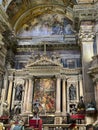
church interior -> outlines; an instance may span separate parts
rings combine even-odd
[[[20,115],[25,120],[35,116],[42,119],[43,124],[62,124],[64,118],[66,118],[65,124],[68,124],[68,116],[73,119],[79,124],[92,124],[98,120],[98,53],[98,0],[0,0],[0,121],[4,117],[11,118],[9,119],[15,118]]]

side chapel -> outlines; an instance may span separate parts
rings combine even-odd
[[[7,108],[9,115],[12,111],[15,114],[20,114],[24,116],[28,116],[32,114],[33,110],[34,102],[38,101],[40,103],[39,108],[39,113],[40,117],[53,117],[55,123],[57,118],[61,119],[68,114],[72,114],[72,109],[77,107],[81,97],[83,97],[83,101],[85,106],[85,123],[91,123],[98,119],[98,83],[97,85],[98,77],[98,53],[98,0],[0,0],[0,116],[3,116],[4,104],[7,104]],[[93,105],[96,114],[87,112],[90,105]]]

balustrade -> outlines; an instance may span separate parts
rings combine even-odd
[[[74,128],[70,127],[72,125],[70,124],[43,124],[43,130],[74,130]],[[74,126],[78,129],[75,130],[86,130],[86,125],[84,124],[77,124]]]

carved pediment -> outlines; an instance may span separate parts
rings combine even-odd
[[[62,66],[62,64],[57,60],[53,60],[50,58],[46,56],[43,56],[38,59],[34,61],[33,60],[29,61],[27,65],[26,64],[26,68],[30,68],[34,66]]]

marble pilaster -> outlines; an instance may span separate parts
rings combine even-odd
[[[7,76],[9,75],[6,74],[5,78],[4,76],[4,89],[3,100],[6,101],[6,96],[8,85],[8,80]]]
[[[98,21],[96,21],[95,29],[95,33],[96,39],[95,38],[96,48],[96,52],[98,55]]]
[[[79,82],[79,88],[80,96],[83,96],[83,82],[82,84],[83,80],[82,82],[82,77],[83,76],[79,75],[79,80],[78,78]]]
[[[13,77],[10,77],[9,84],[8,94],[7,98],[7,102],[9,106],[10,109],[11,101],[12,93],[13,81]]]
[[[4,97],[5,95],[5,88],[3,87],[2,89],[2,84],[3,86],[2,81],[0,84],[1,90],[0,88],[1,92],[0,103],[0,117],[3,113],[3,105],[5,101]],[[1,81],[3,80],[0,76],[1,80],[0,78]]]
[[[14,104],[15,92],[15,86],[14,84],[13,89],[12,100],[12,106],[10,107],[14,108]]]
[[[63,83],[62,92],[62,112],[65,113],[66,113],[66,95],[67,94],[66,90],[67,92],[66,87],[66,81],[67,80],[63,79]]]
[[[61,111],[61,80],[60,76],[57,76],[57,82],[56,95],[56,113],[60,113]]]
[[[32,113],[32,104],[33,92],[33,79],[29,78],[28,93],[27,102],[27,111],[28,113]]]
[[[81,25],[80,30],[80,39],[81,43],[82,47],[81,45],[82,53],[82,65],[83,81],[83,85],[84,95],[84,99],[86,102],[90,102],[92,100],[93,102],[94,98],[94,94],[93,96],[94,89],[92,80],[88,73],[88,70],[90,66],[90,62],[92,61],[92,58],[94,54],[93,53],[93,45],[94,41],[93,39],[94,35],[93,30],[93,24],[92,26],[91,22],[87,22],[89,23],[83,23],[83,25]]]
[[[96,82],[95,87],[95,95],[96,107],[98,111],[98,82]]]
[[[28,87],[29,83],[27,78],[26,80],[25,87],[24,97],[24,101],[23,110],[25,113],[27,110],[27,101],[28,91]]]
[[[96,52],[98,55],[98,32],[96,32]]]

